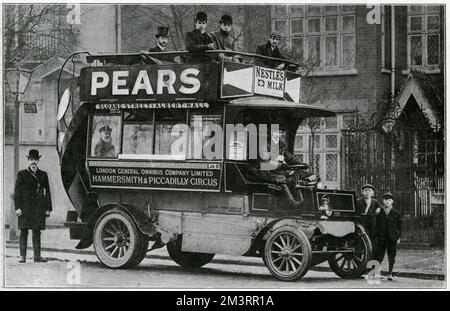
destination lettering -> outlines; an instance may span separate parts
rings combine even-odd
[[[210,166],[210,168],[197,170],[191,169],[152,168],[136,167],[108,167],[104,166],[94,167],[90,167],[90,177],[92,186],[130,187],[141,188],[157,188],[197,190],[220,190],[221,163],[218,165]]]
[[[100,110],[123,109],[196,109],[209,108],[209,103],[205,102],[175,102],[171,103],[103,103],[95,105],[95,109]]]

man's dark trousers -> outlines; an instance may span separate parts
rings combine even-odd
[[[36,259],[41,257],[41,234],[40,230],[32,230],[32,240],[33,244],[34,258]],[[26,257],[27,247],[28,233],[29,229],[21,229],[19,242],[20,254],[21,257]]]

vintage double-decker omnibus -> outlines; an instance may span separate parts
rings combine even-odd
[[[159,53],[147,53],[112,55],[91,55],[86,52],[73,53],[63,66],[58,83],[59,98],[57,145],[64,187],[75,209],[68,213],[66,224],[70,229],[71,239],[80,239],[76,248],[83,249],[92,245],[100,262],[112,269],[139,265],[148,251],[166,246],[170,257],[182,267],[200,267],[211,261],[215,254],[260,256],[271,273],[282,281],[297,281],[313,266],[326,261],[337,275],[343,278],[359,277],[365,270],[372,253],[371,243],[355,213],[355,193],[351,191],[320,189],[314,179],[304,179],[308,164],[286,166],[286,173],[293,182],[291,195],[301,205],[289,206],[280,194],[280,187],[276,182],[260,181],[250,178],[251,172],[258,171],[259,147],[266,138],[266,125],[277,125],[285,138],[287,149],[292,152],[297,128],[304,118],[335,116],[334,112],[309,105],[300,104],[301,76],[289,70],[280,70],[254,65],[251,60],[262,56],[240,53],[241,62],[218,61],[215,52],[205,53],[203,63],[175,63],[158,60]],[[188,52],[172,52],[164,55],[183,58]],[[295,63],[284,61],[289,69],[297,67]],[[62,79],[63,74],[71,73],[70,79]]]

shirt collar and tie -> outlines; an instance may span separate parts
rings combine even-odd
[[[163,51],[161,52],[166,52],[166,48],[162,47],[158,42],[157,46]]]

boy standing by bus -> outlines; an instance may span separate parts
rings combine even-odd
[[[394,198],[391,192],[388,192],[383,195],[383,205],[377,217],[377,236],[378,240],[377,253],[377,260],[381,263],[383,261],[385,253],[387,252],[389,264],[388,280],[393,281],[393,268],[395,261],[397,244],[399,244],[402,230],[401,219],[400,213],[395,209],[393,208]]]
[[[361,219],[361,223],[366,230],[371,240],[373,246],[375,249],[376,231],[376,216],[380,211],[380,205],[378,201],[374,197],[374,193],[375,189],[373,185],[369,184],[365,184],[362,188],[362,196],[357,201],[357,212]]]

